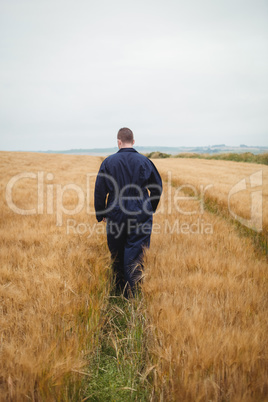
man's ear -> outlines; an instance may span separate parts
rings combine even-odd
[[[133,138],[133,146],[135,144],[135,140]]]
[[[122,141],[119,139],[117,139],[118,147],[120,149],[122,145]]]

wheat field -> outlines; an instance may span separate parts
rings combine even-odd
[[[264,165],[249,163],[241,163],[229,161],[201,160],[183,159],[172,158],[166,159],[154,160],[158,168],[164,177],[167,177],[167,172],[170,172],[171,179],[175,182],[177,186],[184,185],[190,185],[198,193],[202,192],[204,200],[209,200],[216,203],[220,208],[222,213],[228,210],[228,195],[233,186],[245,179],[245,188],[241,189],[230,198],[230,208],[232,212],[245,219],[249,219],[251,212],[251,194],[256,191],[262,186],[262,228],[265,233],[268,233],[268,167]],[[261,183],[251,175],[260,174],[260,179]]]
[[[268,170],[266,166],[223,161],[169,159],[154,161],[163,178],[164,188],[162,199],[155,217],[150,250],[146,253],[144,277],[140,305],[144,323],[143,341],[146,346],[146,358],[138,375],[143,383],[150,382],[152,389],[144,400],[167,401],[263,401],[268,399],[267,361],[268,301],[267,257],[256,250],[250,236],[244,237],[227,216],[229,191],[237,183],[246,178],[247,189],[233,196],[230,205],[237,215],[249,220],[251,213],[252,191],[262,189],[262,217],[263,233],[267,232]],[[92,377],[88,374],[87,366],[102,340],[102,330],[109,301],[111,285],[110,260],[106,243],[105,224],[96,222],[93,211],[94,174],[99,170],[102,157],[0,152],[1,217],[0,334],[0,401],[47,400],[101,400],[80,392],[82,378],[90,383]],[[219,206],[219,213],[213,213],[205,208],[199,189],[211,184],[203,197],[206,202],[210,200]],[[251,188],[250,175],[262,170],[262,186]],[[141,400],[132,388],[130,397],[124,400]],[[136,325],[132,318],[131,325]]]
[[[68,400],[64,390],[65,384],[71,376],[82,377],[79,373],[99,340],[98,335],[103,319],[103,312],[109,290],[109,260],[104,233],[97,234],[89,240],[86,235],[71,232],[67,235],[65,225],[57,226],[57,206],[55,190],[53,200],[53,214],[44,213],[31,215],[23,215],[13,212],[7,204],[5,192],[7,184],[12,177],[24,172],[36,174],[40,172],[44,172],[44,202],[46,211],[46,197],[49,192],[45,182],[48,173],[54,174],[54,188],[72,183],[85,187],[86,174],[97,170],[99,166],[99,158],[73,157],[24,153],[1,153],[1,241],[0,251],[1,259],[0,292],[1,298],[0,321],[0,399],[14,401],[29,400]],[[16,206],[24,210],[37,209],[38,191],[37,178],[22,178],[13,185],[12,200]],[[71,209],[77,203],[75,191],[69,190],[63,197],[65,208]],[[84,210],[75,216],[78,222],[95,223],[95,216],[88,216]]]

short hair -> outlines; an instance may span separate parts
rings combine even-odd
[[[117,138],[118,139],[120,140],[124,143],[132,143],[134,138],[133,133],[129,128],[122,128],[118,131]]]

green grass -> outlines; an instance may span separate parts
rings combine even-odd
[[[155,151],[157,152],[152,152],[144,155],[151,159],[153,158],[157,159],[170,158],[172,155],[165,153],[161,153],[163,152]]]
[[[227,153],[209,154],[187,153],[182,153],[175,155],[167,154],[159,152],[153,152],[145,155],[149,158],[154,158],[158,159],[174,157],[177,158],[190,158],[199,159],[218,160],[222,160],[242,162],[253,163],[268,165],[268,153],[265,153],[256,155],[250,152],[240,153],[231,153],[233,152]]]
[[[101,337],[101,343],[89,365],[89,373],[90,377],[84,381],[83,401],[149,401],[152,388],[145,372],[148,361],[147,349],[144,340],[144,333],[146,329],[146,323],[141,308],[141,296],[134,299],[128,300],[120,296],[111,296],[106,315],[106,320]]]

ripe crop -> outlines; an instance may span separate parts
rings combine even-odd
[[[153,160],[162,175],[164,186],[163,195],[155,217],[150,250],[146,251],[144,276],[137,314],[134,301],[128,301],[126,310],[120,305],[111,305],[111,286],[110,257],[106,243],[105,224],[96,222],[93,205],[94,180],[102,159],[98,157],[24,153],[0,152],[1,219],[0,236],[0,400],[20,401],[27,400],[86,400],[91,394],[83,384],[97,382],[99,377],[92,374],[94,369],[108,376],[108,368],[89,366],[98,354],[103,344],[114,351],[115,372],[101,387],[115,388],[115,393],[124,392],[125,400],[142,400],[132,377],[126,385],[118,378],[124,371],[121,365],[130,364],[130,372],[141,385],[140,390],[146,387],[151,391],[144,394],[144,400],[185,401],[247,401],[266,400],[268,389],[267,375],[268,289],[267,257],[252,242],[254,232],[265,242],[268,225],[268,170],[267,166],[224,161],[177,159]],[[118,333],[123,316],[125,321],[123,335]],[[246,227],[248,231],[246,237],[241,227]],[[113,312],[121,318],[114,319]]]

